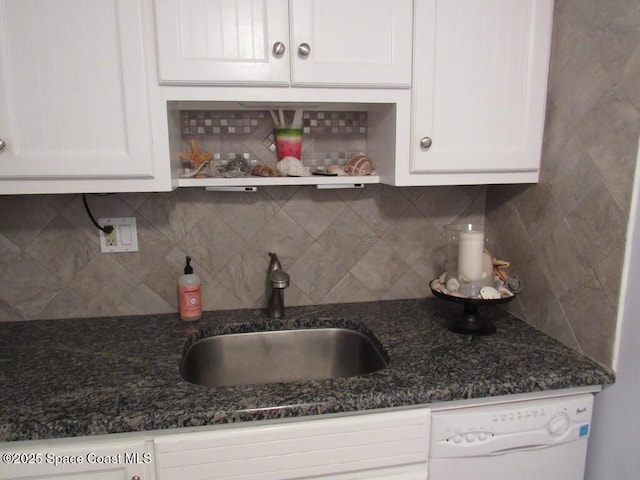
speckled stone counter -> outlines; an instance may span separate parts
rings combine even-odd
[[[146,316],[0,323],[0,441],[10,441],[166,429],[246,421],[426,404],[436,402],[606,384],[614,381],[612,373],[498,308],[481,309],[481,313],[499,327],[496,334],[478,337],[455,334],[442,327],[448,317],[460,314],[462,306],[430,298],[422,300],[410,300],[287,308],[287,318],[281,322],[269,321],[262,310],[207,311],[199,322],[188,324],[171,314]],[[298,322],[308,326],[337,325],[344,321],[362,325],[373,332],[391,358],[388,368],[364,376],[293,383],[210,388],[189,383],[180,378],[178,366],[185,345],[205,332],[211,333],[235,331],[238,323],[257,322],[263,329],[280,328]]]

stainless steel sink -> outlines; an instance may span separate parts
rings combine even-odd
[[[302,381],[355,376],[375,372],[388,366],[385,356],[367,336],[355,330],[344,328],[314,328],[309,329],[266,331],[211,336],[194,342],[186,351],[181,361],[180,372],[184,379],[193,383],[210,386],[222,386]]]

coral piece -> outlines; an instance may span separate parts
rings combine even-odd
[[[360,176],[365,175],[374,175],[375,171],[370,160],[366,156],[358,154],[354,156],[348,163],[345,168],[345,172],[351,175],[356,175]]]
[[[282,175],[289,176],[310,176],[309,168],[304,166],[301,161],[293,157],[285,157],[277,163],[277,169]]]
[[[255,176],[270,177],[276,177],[281,175],[277,170],[265,165],[259,165],[254,166],[251,170],[250,174]]]
[[[186,160],[193,162],[193,166],[196,171],[200,172],[203,168],[202,165],[210,162],[213,156],[212,152],[203,152],[200,147],[197,141],[192,138],[190,142],[191,144],[191,152],[180,152],[180,157]],[[197,175],[197,179],[206,176],[204,175]]]

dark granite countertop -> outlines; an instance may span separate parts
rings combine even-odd
[[[461,306],[433,298],[425,299],[298,307],[288,308],[285,324],[301,319],[308,325],[336,324],[343,320],[360,324],[373,331],[391,358],[388,368],[363,376],[294,383],[210,388],[182,381],[177,368],[185,344],[201,331],[233,331],[236,323],[259,322],[266,328],[279,328],[280,322],[269,321],[262,310],[206,311],[202,320],[194,323],[181,322],[175,314],[121,317],[0,323],[0,441],[11,441],[165,429],[426,404],[436,402],[552,390],[613,383],[613,373],[554,340],[499,308],[480,309],[482,314],[498,326],[497,334],[475,337],[453,333],[442,327],[447,318],[461,313]]]

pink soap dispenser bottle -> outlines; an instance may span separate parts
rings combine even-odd
[[[184,274],[179,278],[178,285],[179,313],[181,319],[185,321],[195,321],[201,318],[202,313],[201,294],[201,284],[200,279],[197,275],[193,273],[193,267],[190,265],[191,259],[188,255],[186,258],[186,265],[184,269]]]

